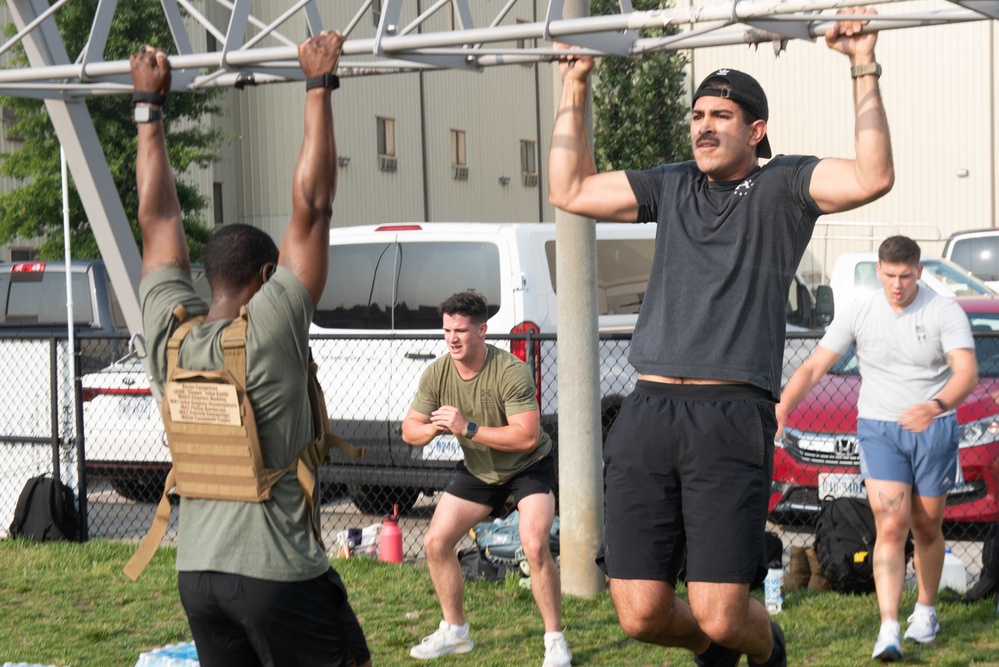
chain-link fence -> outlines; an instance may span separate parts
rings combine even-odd
[[[84,339],[77,341],[81,369],[77,402],[67,366],[65,337],[0,338],[0,366],[7,378],[0,402],[3,490],[0,494],[0,530],[5,535],[18,494],[28,477],[58,468],[61,478],[83,494],[82,511],[86,534],[114,539],[139,539],[147,530],[170,461],[159,412],[138,359],[117,358],[127,339]],[[337,450],[319,472],[322,524],[327,545],[332,550],[341,531],[376,525],[397,506],[407,558],[422,557],[422,540],[440,491],[452,474],[461,452],[453,438],[443,436],[424,448],[404,444],[400,426],[426,365],[446,351],[440,336],[357,337],[316,337],[311,340],[335,433],[368,451],[362,460],[347,459]],[[847,355],[793,414],[775,452],[775,468],[770,504],[772,529],[782,537],[785,549],[813,544],[814,523],[824,499],[861,494],[856,433],[856,402],[859,383],[855,360]],[[955,463],[955,486],[948,495],[945,527],[949,545],[965,562],[973,579],[981,562],[981,543],[999,523],[999,402],[999,337],[975,334],[982,383],[959,411],[961,430],[960,467]],[[536,370],[543,427],[557,441],[557,347],[552,334],[494,337],[491,342],[524,358]],[[598,344],[604,433],[610,427],[625,396],[633,390],[637,375],[627,362],[628,335],[604,335]],[[789,334],[785,350],[785,380],[816,345],[818,334]],[[174,540],[178,512],[174,511],[166,540]],[[77,424],[82,422],[82,440],[76,441]]]

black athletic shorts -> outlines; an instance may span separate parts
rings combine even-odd
[[[461,462],[457,465],[456,473],[444,488],[445,492],[460,498],[483,505],[491,506],[495,515],[501,514],[508,499],[512,494],[515,506],[525,497],[539,493],[545,494],[556,493],[556,477],[553,457],[549,455],[530,466],[506,482],[498,484],[489,484],[472,475]]]
[[[755,584],[763,580],[767,565],[764,538],[773,463],[773,440],[776,429],[775,406],[767,391],[748,385],[670,385],[639,380],[634,392],[626,399],[608,437],[604,452],[604,473],[606,500],[605,543],[597,561],[611,578],[666,581],[674,586],[686,558],[686,581]]]
[[[297,582],[272,581],[219,572],[179,572],[178,585],[202,667],[348,667],[365,663],[370,655],[362,630],[347,600],[346,589],[333,567],[315,579]]]

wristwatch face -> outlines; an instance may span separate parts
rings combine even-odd
[[[159,120],[162,116],[162,111],[146,106],[136,106],[134,109],[134,119],[136,123],[145,123]]]
[[[468,422],[466,429],[467,436],[465,437],[470,437],[474,436],[478,429],[478,425],[474,422]]]

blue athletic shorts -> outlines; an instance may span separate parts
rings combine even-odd
[[[935,419],[923,433],[914,433],[904,429],[895,422],[864,419],[858,419],[858,438],[860,446],[861,479],[903,482],[912,486],[912,494],[924,497],[938,497],[943,495],[955,484],[959,463],[958,447],[959,443],[959,434],[956,416],[952,414]]]
[[[604,452],[604,475],[606,499],[605,542],[597,562],[611,578],[665,581],[674,586],[686,559],[686,581],[759,584],[766,572],[765,530],[773,464],[773,440],[776,428],[774,404],[767,391],[747,385],[669,385],[639,380],[633,393],[627,397],[608,437]]]

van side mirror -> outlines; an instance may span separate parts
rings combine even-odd
[[[816,326],[828,326],[832,321],[834,317],[834,301],[832,288],[828,285],[821,285],[816,288],[815,301],[815,309],[814,314]]]

